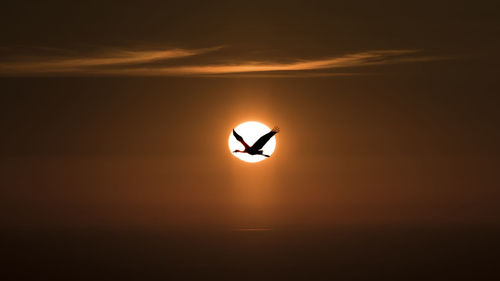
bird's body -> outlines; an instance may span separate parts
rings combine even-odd
[[[238,150],[233,151],[233,153],[239,152],[242,153],[247,153],[251,155],[261,155],[267,157],[271,157],[268,155],[264,154],[262,149],[267,142],[277,133],[279,132],[279,128],[275,127],[269,132],[261,137],[251,146],[249,146],[239,134],[233,129],[233,134],[236,139],[244,146],[244,151]]]

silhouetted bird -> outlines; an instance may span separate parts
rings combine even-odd
[[[236,150],[232,152],[234,153],[238,152],[243,153],[247,153],[251,155],[261,155],[266,157],[270,157],[270,155],[263,154],[262,148],[274,135],[280,131],[278,127],[274,127],[270,132],[262,136],[251,146],[249,146],[239,134],[233,129],[233,134],[236,139],[240,142],[242,143],[245,148],[243,151],[240,150]]]

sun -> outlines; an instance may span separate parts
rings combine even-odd
[[[234,128],[234,129],[245,141],[250,147],[262,136],[270,132],[271,130],[269,127],[259,122],[253,121],[249,121],[241,124]],[[259,162],[267,158],[267,157],[260,155],[251,155],[247,153],[233,153],[234,150],[244,150],[244,146],[236,139],[231,130],[228,142],[230,151],[233,155],[241,160],[246,162],[253,163]],[[264,154],[268,155],[272,155],[276,147],[276,139],[274,135],[262,148]]]

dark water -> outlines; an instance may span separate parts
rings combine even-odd
[[[259,231],[237,231],[229,229],[207,230],[196,229],[184,230],[174,229],[152,232],[127,229],[119,230],[80,230],[20,231],[3,231],[1,239],[2,255],[1,280],[500,280],[500,228],[488,226],[364,227],[357,226],[326,229],[301,229],[283,228],[263,229]]]

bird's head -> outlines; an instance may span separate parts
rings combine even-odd
[[[238,150],[234,150],[233,153],[239,152],[242,153],[244,151]]]

